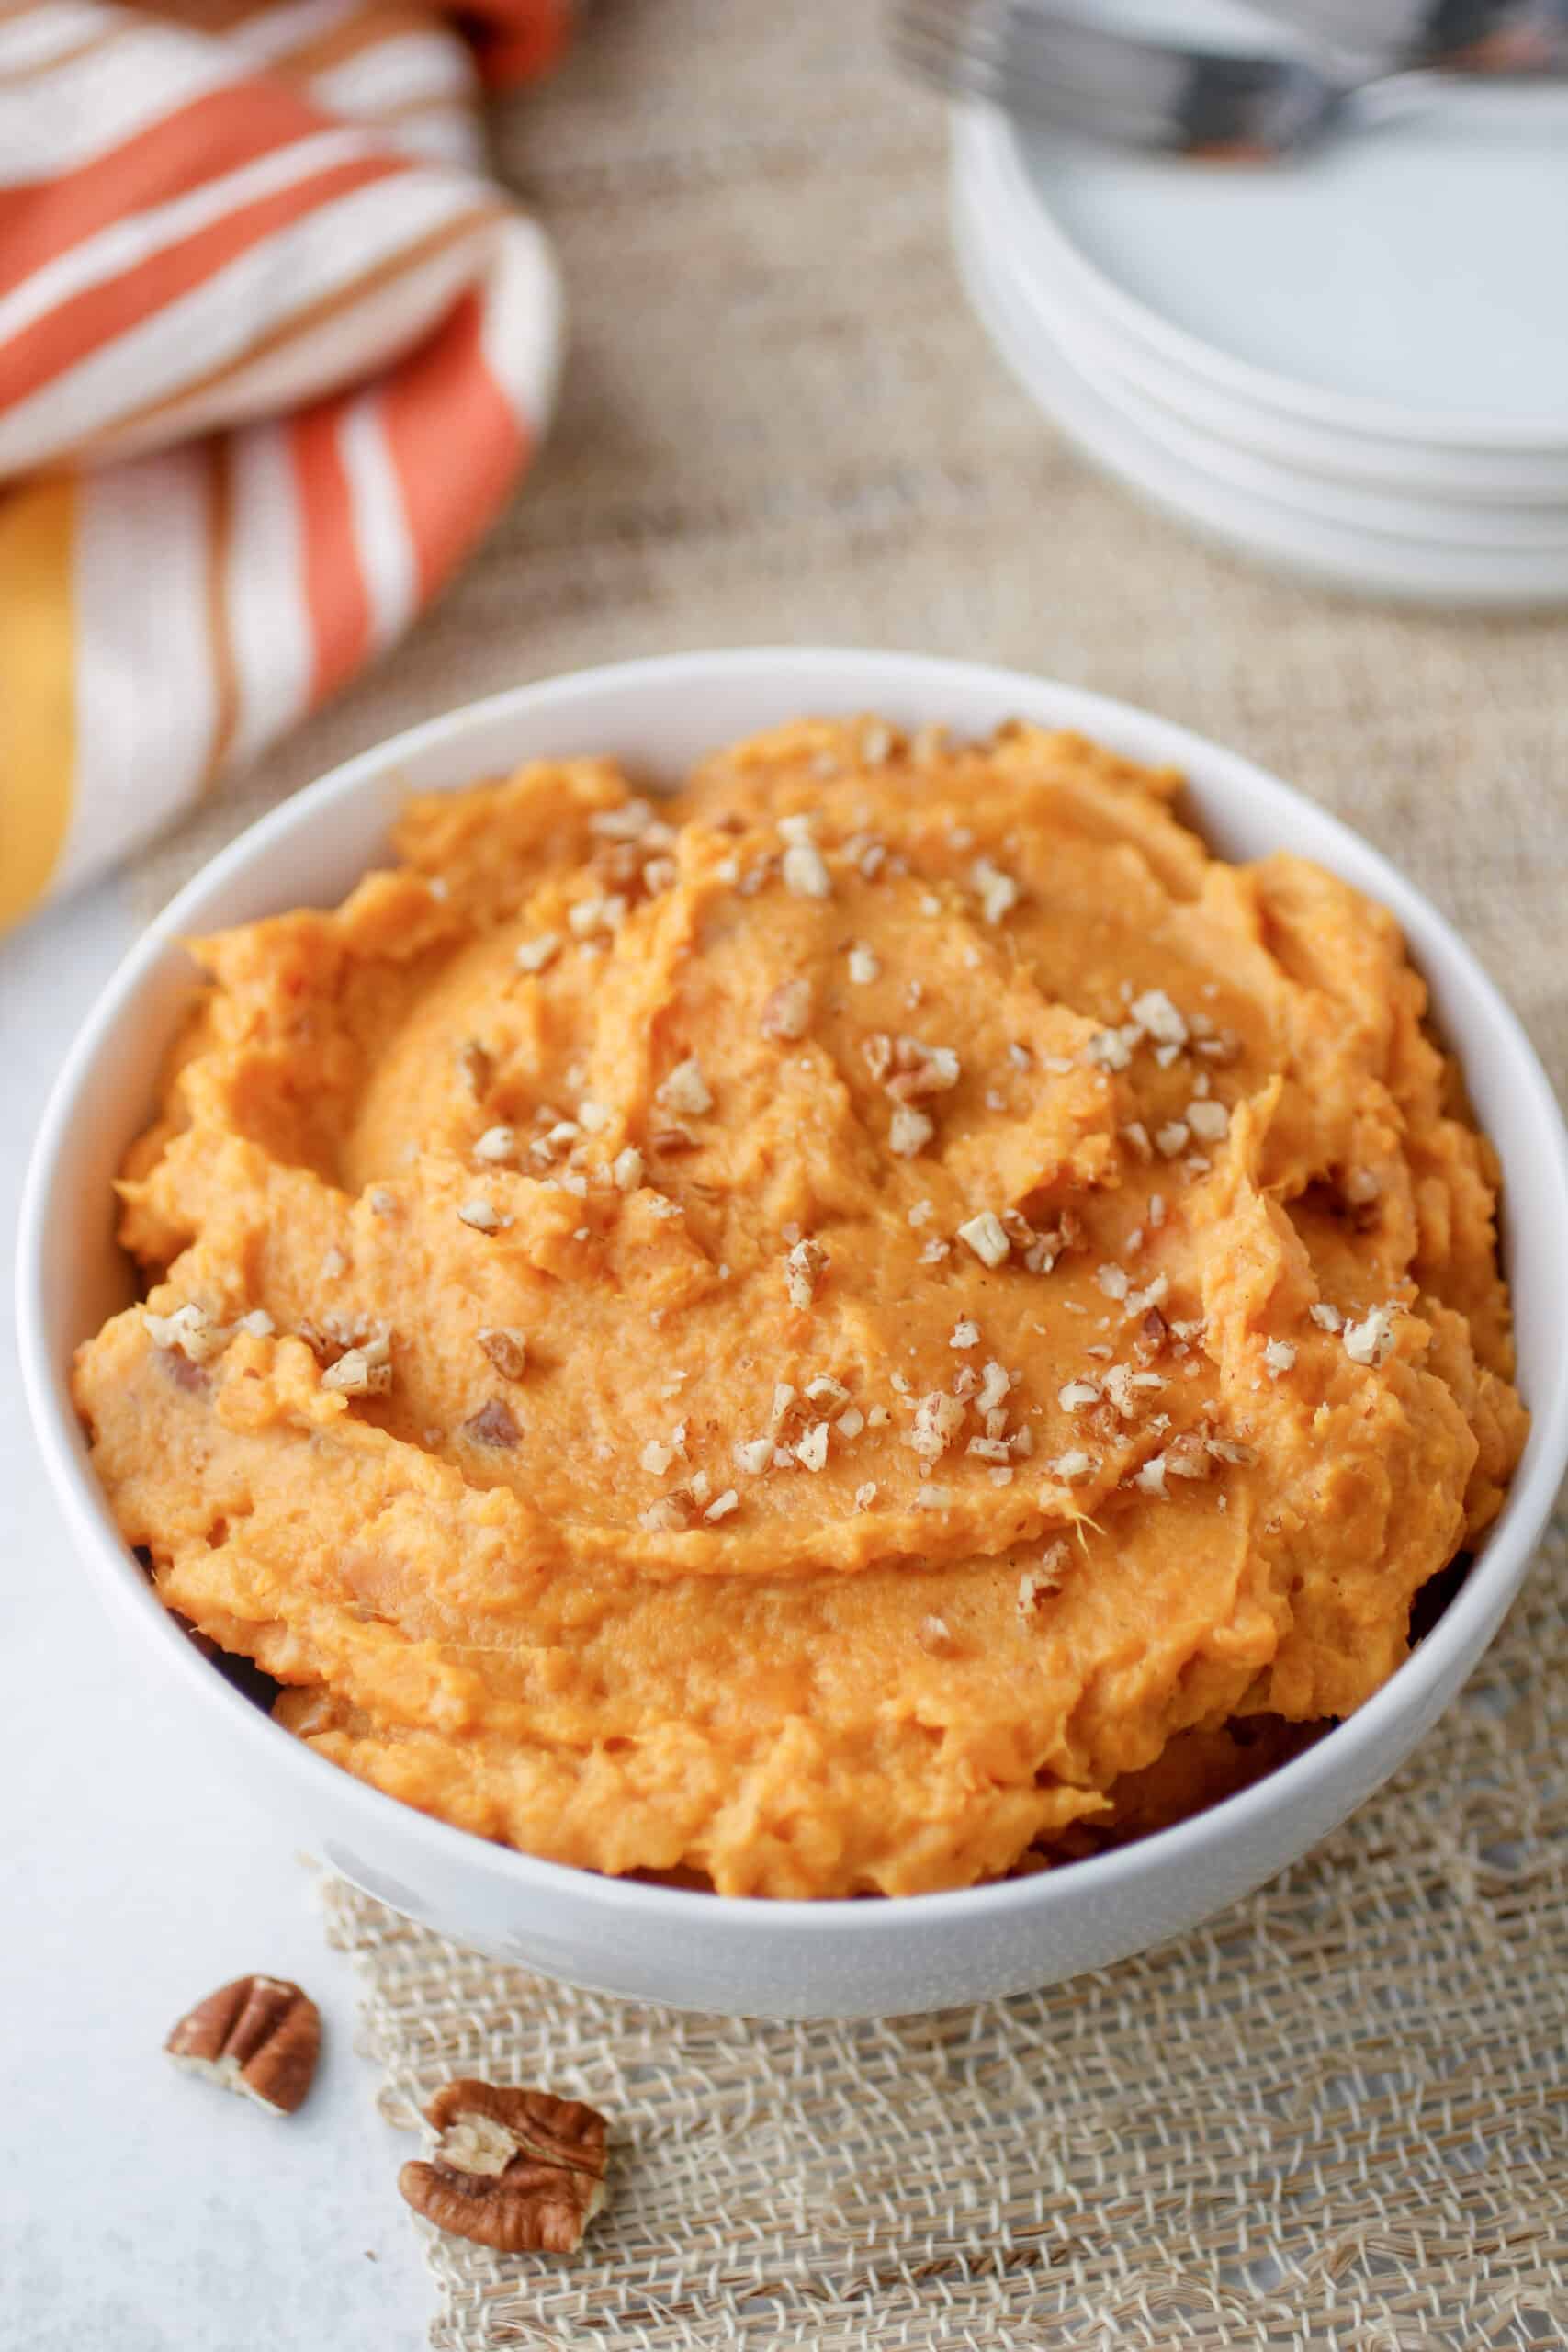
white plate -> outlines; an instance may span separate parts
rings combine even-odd
[[[1455,502],[1363,482],[1337,481],[1257,452],[1196,424],[1154,397],[1118,366],[1116,353],[1069,307],[1055,309],[1043,298],[1038,281],[1019,264],[1014,247],[995,257],[1036,329],[1118,414],[1176,460],[1302,516],[1382,537],[1393,537],[1447,549],[1532,554],[1551,560],[1568,558],[1568,499],[1495,503]],[[996,256],[995,243],[981,230],[982,240]]]
[[[1568,249],[1568,89],[1476,92],[1417,116],[1332,141],[1298,163],[1249,171],[1122,153],[1021,125],[1008,133],[1034,206],[1035,227],[1091,300],[1152,349],[1235,395],[1333,428],[1446,447],[1561,456],[1568,449],[1568,297],[1559,259]]]
[[[1276,408],[1214,379],[1132,329],[1045,214],[1019,153],[1019,134],[1006,117],[976,106],[953,113],[953,149],[967,193],[985,221],[987,236],[1008,243],[1037,301],[1049,308],[1058,334],[1097,356],[1096,373],[1109,371],[1185,423],[1235,447],[1326,480],[1430,498],[1440,503],[1498,508],[1568,503],[1568,423],[1562,451],[1450,447],[1429,440],[1403,440],[1333,424]]]
[[[962,275],[982,322],[1026,390],[1093,461],[1156,507],[1234,549],[1323,583],[1407,602],[1491,610],[1537,609],[1568,604],[1568,551],[1559,554],[1463,548],[1361,529],[1309,514],[1243,488],[1174,454],[1110,404],[1101,386],[1082,375],[1044,333],[1021,288],[1010,254],[998,250],[971,213],[961,183],[954,190],[954,232]]]

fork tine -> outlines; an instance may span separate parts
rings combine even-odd
[[[938,53],[927,46],[899,42],[895,54],[926,85],[953,98],[974,98],[998,105],[1063,131],[1081,134],[1085,128],[1083,109],[1046,79],[961,53]],[[1096,126],[1132,143],[1151,143],[1151,130],[1146,122],[1129,123],[1113,131],[1108,117],[1099,114]]]
[[[1146,149],[1249,157],[1283,153],[1319,135],[1339,109],[1345,92],[1304,59],[1167,45],[1064,16],[1044,0],[901,0],[891,9],[887,38],[895,55],[928,82],[958,95],[977,95],[1074,131]]]
[[[1025,50],[972,46],[957,41],[949,27],[933,22],[931,6],[906,6],[898,10],[889,39],[894,54],[927,83],[953,96],[983,97],[1067,130],[1083,131],[1087,127],[1131,144],[1171,144],[1168,119],[1142,106],[1117,103],[1106,90],[1077,83],[1072,75],[1041,71],[1038,59]]]

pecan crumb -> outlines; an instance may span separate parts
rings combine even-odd
[[[713,1108],[713,1098],[699,1063],[694,1057],[688,1057],[670,1071],[656,1091],[655,1100],[662,1108],[682,1117],[705,1115]]]
[[[476,1230],[489,1234],[499,1232],[510,1219],[503,1218],[491,1201],[483,1197],[475,1197],[460,1204],[457,1213],[460,1220]]]
[[[931,1046],[919,1039],[901,1035],[891,1047],[892,1074],[883,1080],[887,1091],[897,1102],[910,1102],[956,1087],[962,1071],[958,1053],[950,1046]]]
[[[786,1290],[791,1306],[801,1310],[809,1308],[813,1302],[818,1283],[828,1263],[828,1252],[818,1241],[804,1238],[789,1250],[784,1260]]]
[[[810,840],[799,839],[790,842],[783,855],[782,873],[785,887],[792,895],[821,900],[830,898],[832,891],[830,872],[819,850]]]
[[[955,1442],[964,1423],[965,1409],[963,1401],[934,1390],[920,1399],[912,1427],[905,1441],[921,1460],[929,1464],[937,1460]]]
[[[1362,1320],[1345,1325],[1343,1339],[1345,1352],[1353,1362],[1374,1366],[1381,1365],[1393,1347],[1394,1325],[1399,1310],[1394,1305],[1373,1306]]]
[[[168,1317],[161,1317],[143,1307],[141,1320],[155,1349],[183,1356],[193,1365],[205,1365],[225,1349],[231,1336],[229,1328],[219,1323],[196,1303],[188,1303],[175,1309]]]
[[[518,1380],[523,1377],[526,1363],[526,1344],[525,1335],[513,1327],[486,1327],[478,1333],[479,1344],[491,1363],[508,1380]]]
[[[979,896],[985,920],[991,925],[998,924],[1018,905],[1021,895],[1020,887],[1014,878],[997,867],[991,860],[982,856],[975,861],[971,873],[972,885]]]
[[[812,989],[809,980],[798,978],[783,982],[771,992],[761,1009],[760,1026],[762,1037],[772,1040],[798,1041],[806,1035],[812,1013]]]
[[[890,1121],[888,1137],[889,1149],[895,1156],[907,1159],[918,1156],[935,1135],[934,1124],[927,1114],[900,1102],[894,1110]]]
[[[957,1238],[964,1241],[978,1259],[990,1269],[999,1267],[1009,1256],[1011,1245],[1008,1234],[999,1218],[988,1209],[967,1220],[957,1227]]]
[[[1167,1345],[1170,1335],[1168,1322],[1157,1306],[1151,1306],[1145,1313],[1133,1346],[1134,1358],[1141,1364],[1145,1366],[1156,1361]]]
[[[561,943],[558,933],[547,932],[536,935],[519,944],[514,954],[516,968],[526,974],[536,974],[543,971],[559,952]]]
[[[1020,1617],[1027,1623],[1037,1611],[1042,1601],[1060,1588],[1071,1561],[1070,1546],[1064,1541],[1056,1541],[1047,1547],[1037,1566],[1021,1574],[1017,1594],[1017,1608]]]
[[[592,811],[588,819],[589,831],[600,839],[614,842],[634,842],[641,839],[655,820],[656,813],[651,803],[641,796],[632,796],[621,804]]]
[[[389,1340],[378,1336],[347,1351],[321,1374],[321,1388],[348,1396],[385,1394],[391,1387],[392,1374]]]
[[[508,1406],[502,1399],[491,1399],[476,1413],[461,1424],[458,1434],[491,1449],[508,1450],[519,1444],[522,1433]]]
[[[489,1090],[493,1073],[493,1062],[491,1055],[478,1040],[469,1038],[458,1049],[457,1059],[460,1073],[475,1099],[481,1099]]]

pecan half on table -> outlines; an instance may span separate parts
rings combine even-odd
[[[441,2229],[505,2253],[531,2251],[573,2252],[604,2198],[606,2119],[587,2105],[541,2090],[496,2086],[468,2077],[445,2084],[423,2111],[438,2137],[429,2161],[410,2161],[400,2173],[400,2191],[412,2209]]]
[[[313,2078],[320,2051],[321,2027],[318,2007],[298,1984],[259,1973],[234,1980],[213,1992],[178,2021],[164,2046],[175,2063],[251,2099],[276,2114],[290,2114],[302,2104]]]

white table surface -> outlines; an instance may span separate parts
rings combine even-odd
[[[395,2176],[412,2145],[376,2114],[377,2069],[355,2052],[355,2010],[349,1962],[326,1948],[310,1872],[266,1814],[204,1768],[188,1741],[145,1709],[132,1660],[80,1573],[33,1450],[12,1342],[12,1241],[23,1170],[51,1080],[82,1015],[132,934],[133,923],[113,882],[0,943],[0,1772],[5,1817],[0,1844],[0,2346],[6,2352],[400,2352],[424,2345],[434,2299]],[[231,1977],[259,1969],[298,1979],[321,2003],[325,2029],[322,2064],[308,2106],[286,2121],[177,2071],[161,2053],[164,2032],[190,2003]]]

